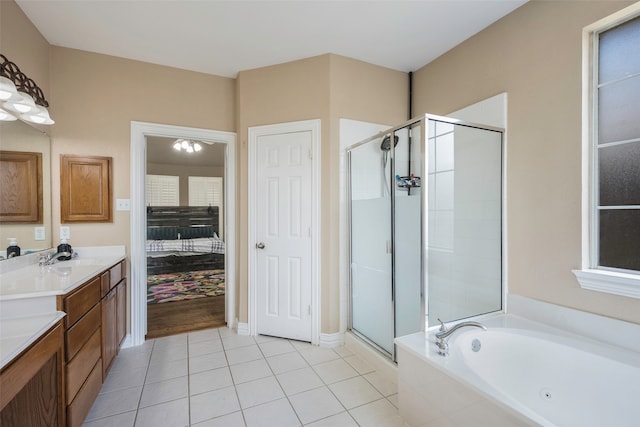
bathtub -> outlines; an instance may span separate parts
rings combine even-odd
[[[615,427],[640,426],[640,357],[638,353],[612,346],[510,315],[501,315],[482,321],[489,329],[463,328],[449,338],[449,357],[437,355],[433,334],[415,334],[398,339],[400,412],[411,426],[441,425],[444,419],[455,425],[523,425],[596,427],[607,426]],[[436,387],[436,393],[422,390]]]

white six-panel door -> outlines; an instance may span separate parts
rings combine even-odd
[[[307,341],[311,341],[312,324],[311,319],[311,285],[312,281],[311,260],[312,251],[311,228],[312,221],[311,148],[312,135],[310,131],[285,133],[258,136],[256,143],[256,278],[256,295],[257,333]]]

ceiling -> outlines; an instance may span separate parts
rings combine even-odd
[[[163,137],[147,136],[147,163],[157,164],[189,166],[204,166],[225,167],[226,144],[222,143],[211,143],[201,142],[202,150],[197,153],[189,153],[182,151],[179,152],[172,148],[177,139]]]
[[[227,77],[237,77],[237,72],[329,53],[338,54],[404,72],[417,70],[526,2],[526,0],[397,0],[393,1],[299,0],[282,1],[260,0],[256,1],[188,0],[15,0],[21,8],[50,44],[121,57]]]

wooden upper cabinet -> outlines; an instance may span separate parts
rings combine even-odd
[[[112,222],[112,157],[61,155],[61,223],[80,222]]]
[[[31,152],[0,151],[0,223],[42,223],[43,217],[43,187],[42,164],[42,153]]]

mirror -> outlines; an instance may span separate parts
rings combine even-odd
[[[2,121],[0,125],[0,151],[33,152],[41,153],[42,167],[42,220],[37,223],[0,223],[0,253],[4,256],[5,249],[9,244],[9,238],[15,237],[21,250],[21,255],[34,251],[51,248],[52,236],[51,187],[51,160],[50,139],[47,134],[21,121],[6,122]],[[41,234],[36,241],[36,228],[44,228],[44,240]]]

